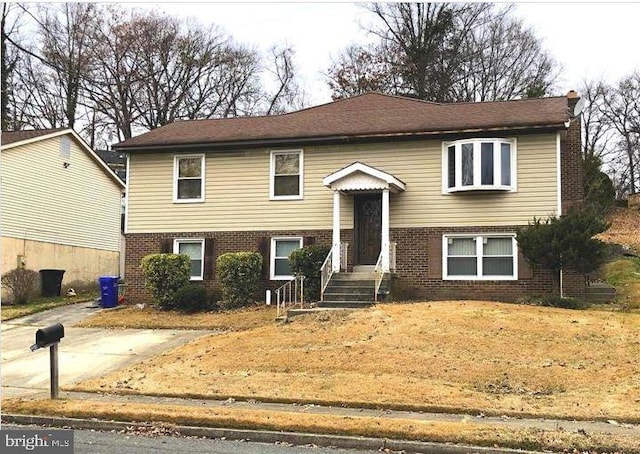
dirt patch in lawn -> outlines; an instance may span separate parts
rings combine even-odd
[[[343,313],[323,313],[297,317],[289,324],[269,324],[244,331],[208,336],[139,364],[77,386],[77,390],[212,397],[236,396],[251,399],[275,400],[451,411],[480,412],[491,414],[550,416],[562,418],[640,420],[640,315],[597,311],[578,311],[482,302],[444,302],[380,305],[370,309]]]
[[[119,328],[142,329],[195,329],[239,331],[256,328],[267,325],[272,325],[276,316],[276,309],[272,307],[261,305],[231,311],[188,314],[172,311],[161,311],[154,306],[150,306],[140,309],[135,306],[124,307],[114,311],[103,311],[87,319],[76,325],[77,327],[92,328]]]
[[[142,421],[154,423],[244,429],[253,429],[347,435],[468,444],[493,447],[505,447],[560,451],[570,449],[582,452],[613,452],[640,453],[640,435],[636,433],[620,434],[589,433],[585,431],[545,430],[524,427],[520,429],[465,421],[455,422],[399,419],[388,419],[366,416],[360,417],[354,416],[307,414],[296,412],[265,410],[222,408],[215,409],[177,405],[155,405],[135,403],[109,403],[94,401],[37,400],[9,399],[3,401],[3,411],[11,413],[105,419],[121,421]]]

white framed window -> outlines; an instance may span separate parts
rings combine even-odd
[[[449,193],[463,191],[486,190],[515,191],[517,187],[516,182],[516,139],[506,139],[484,138],[482,139],[470,139],[443,143],[442,171],[443,193]]]
[[[288,261],[291,253],[295,250],[302,248],[303,244],[303,237],[277,237],[271,239],[270,258],[270,278],[273,280],[284,280],[293,279],[294,276]]]
[[[174,156],[174,179],[173,198],[175,203],[181,203],[204,202],[205,176],[205,154],[198,154],[196,155],[178,155]]]
[[[270,200],[294,200],[303,198],[303,150],[281,150],[279,151],[272,151],[270,157]]]
[[[517,266],[517,247],[515,234],[485,234],[481,235],[461,234],[443,235],[443,279],[448,280],[516,280],[518,275]]]
[[[205,239],[174,239],[173,252],[176,254],[185,254],[189,256],[191,261],[190,280],[203,280],[204,270],[204,259]]]

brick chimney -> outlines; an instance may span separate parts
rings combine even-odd
[[[566,96],[567,98],[568,109],[570,118],[574,118],[574,110],[575,106],[579,100],[580,98],[577,92],[577,91],[573,90],[573,89],[568,92]]]

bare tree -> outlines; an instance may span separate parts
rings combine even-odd
[[[20,125],[13,121],[11,117],[15,118],[15,112],[11,113],[13,93],[12,88],[14,84],[10,83],[15,74],[15,70],[19,60],[19,55],[16,48],[12,44],[18,32],[20,16],[20,9],[19,5],[5,2],[2,5],[2,13],[0,26],[1,30],[0,41],[0,68],[1,78],[0,87],[1,91],[0,96],[0,105],[1,128],[4,131],[10,129],[20,129]]]
[[[137,46],[135,22],[129,20],[129,13],[113,5],[104,8],[100,23],[94,28],[92,37],[94,45],[90,52],[91,62],[90,76],[92,81],[87,87],[88,96],[92,107],[112,123],[120,139],[127,139],[132,137],[134,124],[139,115],[135,102],[140,86],[139,68],[141,63],[137,52]]]
[[[640,71],[636,71],[631,75],[620,80],[616,86],[605,95],[604,102],[603,114],[611,126],[617,133],[619,137],[618,144],[626,159],[626,169],[620,173],[627,179],[629,190],[634,194],[637,190],[640,178],[638,167],[640,159]]]
[[[400,74],[393,70],[394,64],[379,45],[370,45],[362,46],[350,45],[340,55],[337,62],[334,62],[328,71],[328,83],[331,90],[333,99],[355,96],[370,91],[392,94],[396,94],[402,91]]]
[[[291,46],[278,47],[273,45],[270,50],[270,54],[272,66],[267,68],[267,72],[271,74],[276,84],[276,88],[271,93],[267,93],[267,98],[265,114],[270,115],[279,113],[283,113],[294,108],[302,108],[305,102],[304,98],[304,94],[297,80],[297,75],[294,60],[294,52]]]
[[[370,89],[440,102],[459,101],[481,101],[545,95],[554,84],[558,72],[556,63],[542,48],[540,41],[518,20],[510,17],[510,8],[499,10],[490,3],[373,3],[367,7],[377,19],[378,26],[369,30],[380,40],[374,45],[348,48],[329,69],[330,85],[336,98]]]
[[[466,102],[480,101],[505,100],[518,98],[543,96],[551,91],[559,72],[559,67],[553,59],[543,48],[531,29],[526,28],[521,20],[511,17],[507,10],[496,13],[485,10],[486,19],[468,35],[463,53],[467,58],[462,64],[458,73],[459,77],[452,82],[453,99]]]
[[[63,105],[66,126],[73,128],[78,117],[78,106],[83,84],[88,76],[90,55],[89,48],[93,46],[92,39],[90,32],[96,25],[96,8],[94,4],[88,3],[62,3],[41,8],[39,33],[43,42],[42,47],[42,53],[54,74],[53,80],[50,89],[56,91]]]

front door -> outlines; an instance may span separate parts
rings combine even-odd
[[[355,217],[355,230],[356,260],[358,265],[376,265],[381,248],[382,210],[382,201],[381,194],[354,195]]]

